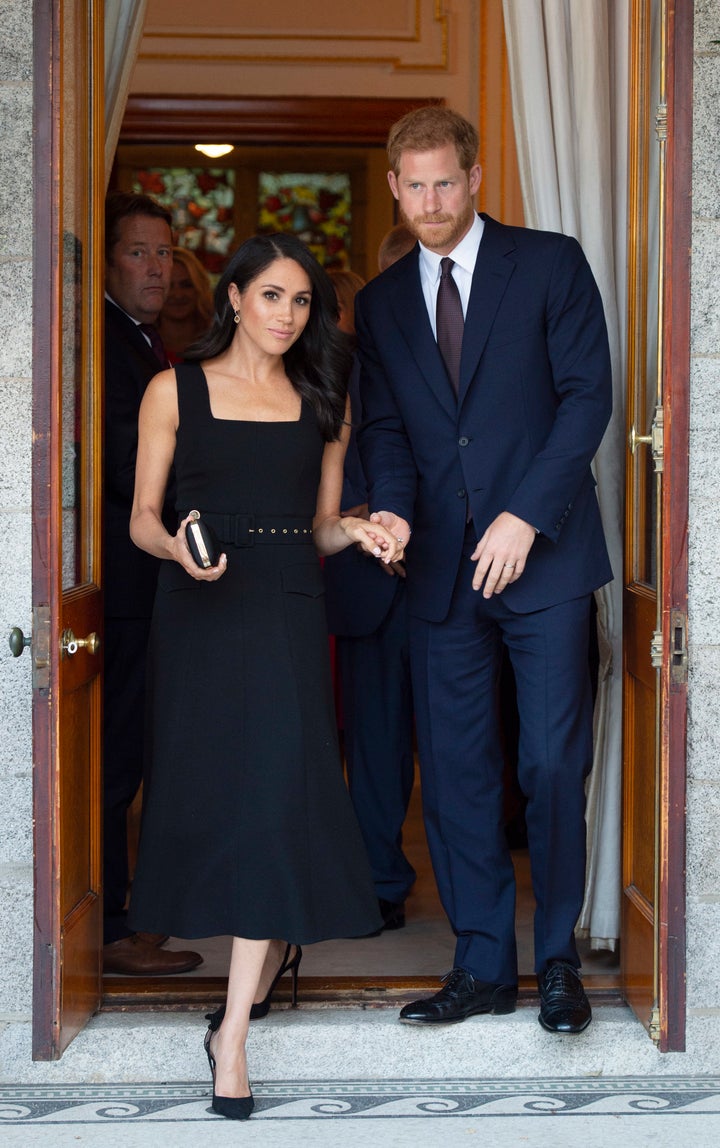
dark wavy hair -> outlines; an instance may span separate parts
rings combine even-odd
[[[338,310],[335,291],[327,274],[304,244],[291,234],[279,233],[253,237],[244,242],[232,257],[215,290],[215,312],[212,328],[186,351],[185,360],[197,361],[215,358],[229,347],[235,332],[234,313],[228,297],[228,288],[233,282],[241,293],[277,259],[292,259],[306,272],[310,280],[312,293],[309,318],[301,336],[283,356],[287,376],[300,395],[311,403],[317,415],[320,428],[326,441],[337,439],[345,416],[347,382],[352,362],[351,340],[337,328]]]

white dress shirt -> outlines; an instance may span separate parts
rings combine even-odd
[[[472,281],[480,243],[484,228],[484,221],[476,214],[470,229],[457,246],[448,254],[454,265],[451,273],[458,287],[464,316],[466,316]],[[438,289],[441,276],[440,263],[443,256],[429,249],[420,243],[419,265],[422,289],[433,333],[436,339],[436,306]]]

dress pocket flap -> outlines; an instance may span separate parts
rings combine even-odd
[[[324,595],[324,580],[319,563],[306,563],[285,567],[282,571],[282,584],[285,592],[303,595],[316,598]]]

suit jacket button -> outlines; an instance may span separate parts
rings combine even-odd
[[[463,436],[458,440],[459,442],[460,447],[464,447],[468,445],[470,441],[468,437],[464,436]]]
[[[465,498],[466,496],[466,491],[465,489],[461,489],[457,491],[457,496],[460,498]]]

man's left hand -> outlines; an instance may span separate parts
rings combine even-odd
[[[494,594],[499,594],[510,584],[518,580],[524,571],[527,557],[536,536],[535,527],[509,512],[502,512],[491,524],[480,539],[470,558],[478,563],[472,581],[473,590],[479,590],[483,587],[483,597],[489,599]]]

